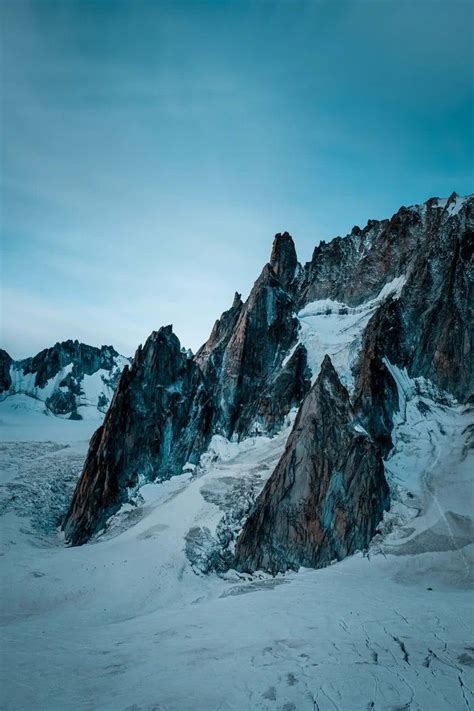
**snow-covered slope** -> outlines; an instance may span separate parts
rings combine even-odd
[[[355,307],[351,307],[343,303],[327,299],[312,302],[305,306],[298,314],[300,326],[298,343],[302,343],[306,348],[308,355],[308,364],[312,372],[312,380],[316,379],[325,354],[329,354],[343,384],[351,391],[353,387],[353,376],[352,369],[360,346],[362,333],[370,318],[381,304],[389,297],[398,298],[405,283],[405,276],[400,276],[395,278],[383,287],[377,297]]]
[[[472,379],[467,294],[471,280],[470,226],[472,204],[453,195],[445,202],[434,199],[416,208],[403,208],[390,220],[375,222],[316,249],[312,261],[299,270],[290,235],[277,235],[272,255],[245,304],[237,295],[196,357],[184,356],[170,326],[152,334],[122,379],[104,425],[91,444],[85,468],[86,438],[100,415],[96,407],[81,407],[89,416],[79,423],[42,415],[43,402],[22,393],[6,398],[0,406],[6,440],[0,446],[0,560],[2,565],[0,685],[7,709],[100,709],[190,711],[276,709],[288,711],[431,710],[472,709],[474,705],[473,582],[474,411],[468,395]],[[296,524],[305,533],[320,532],[315,517],[300,518],[315,483],[298,475],[299,450],[287,438],[295,429],[316,440],[325,427],[324,450],[334,452],[342,441],[341,412],[345,429],[371,440],[390,487],[390,511],[378,512],[374,527],[353,556],[320,570],[303,569],[273,577],[259,570],[251,576],[234,570],[232,563],[257,498],[271,484],[285,450],[295,456],[283,489],[276,486],[276,508],[290,491],[288,515],[278,528],[281,556],[287,555],[285,532]],[[326,528],[337,537],[355,521],[348,496],[336,500],[330,485],[343,479],[338,467],[310,456],[305,463],[328,487],[323,494],[328,511]],[[41,389],[68,364],[54,353],[27,367]],[[326,353],[335,377],[321,380],[315,406],[302,409]],[[370,502],[360,454],[347,470],[350,487],[363,474],[354,498]],[[69,507],[75,543],[91,543],[68,548],[59,527]],[[60,375],[74,399],[78,370]],[[269,542],[264,533],[254,539],[261,547]],[[296,382],[298,393],[284,399]],[[80,359],[90,374],[90,358]],[[0,385],[10,377],[2,368]],[[295,480],[301,484],[291,500]],[[82,520],[94,524],[81,531]]]
[[[230,531],[272,471],[282,451],[290,422],[276,438],[254,437],[235,444],[215,436],[199,467],[186,466],[183,474],[166,482],[143,486],[137,507],[125,506],[104,535],[88,546],[64,548],[54,524],[79,472],[86,443],[4,444],[0,452],[8,482],[2,489],[1,545],[2,563],[2,696],[6,709],[166,709],[170,711],[281,709],[296,711],[412,708],[440,711],[473,707],[472,579],[473,547],[470,533],[474,462],[467,443],[473,426],[472,412],[437,393],[426,381],[414,381],[395,369],[404,404],[395,429],[395,450],[386,462],[394,503],[369,551],[322,570],[303,570],[283,576],[203,575],[200,571],[212,551],[224,516]],[[73,423],[43,417],[64,427]]]
[[[55,416],[46,408],[44,402],[25,394],[19,393],[7,397],[0,401],[0,442],[20,442],[37,441],[46,438],[58,442],[66,442],[76,439],[89,440],[95,430],[102,424],[104,414],[94,407],[81,407],[81,419],[77,420],[62,416]]]

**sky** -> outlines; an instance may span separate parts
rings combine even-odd
[[[287,230],[294,236],[300,261],[308,261],[315,245],[374,219],[389,217],[400,207],[456,191],[462,195],[473,192],[474,139],[473,78],[473,4],[468,0],[352,0],[168,2],[137,0],[0,0],[1,56],[0,178],[1,278],[1,346],[17,359],[71,337],[94,345],[111,344],[129,356],[151,331],[171,322],[183,345],[195,349],[206,339],[216,318],[231,304],[236,289],[245,297],[269,256],[274,233]]]

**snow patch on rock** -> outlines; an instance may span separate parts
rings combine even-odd
[[[323,359],[326,354],[330,356],[333,363],[343,384],[351,391],[354,384],[352,370],[361,342],[363,331],[370,318],[383,301],[389,298],[399,298],[406,281],[406,276],[402,275],[393,279],[383,287],[377,297],[356,307],[351,307],[343,303],[327,299],[315,301],[310,303],[298,313],[300,326],[298,343],[302,343],[306,347],[308,355],[308,364],[312,372],[313,383],[317,376]],[[287,357],[291,357],[291,352]]]

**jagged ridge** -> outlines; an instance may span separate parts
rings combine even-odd
[[[326,355],[317,380],[301,405],[284,453],[258,499],[236,544],[235,568],[247,572],[253,572],[260,569],[274,573],[301,566],[320,567],[367,546],[383,513],[388,507],[388,487],[385,480],[381,452],[369,435],[358,426],[351,407],[348,392],[342,385],[332,365],[330,358]]]
[[[17,361],[13,360],[6,351],[0,349],[0,395],[1,399],[18,394],[24,394],[43,401],[47,410],[56,415],[68,415],[72,419],[81,419],[79,408],[84,405],[91,405],[104,413],[108,406],[122,369],[129,360],[120,354],[111,346],[95,347],[73,340],[56,343],[53,347],[41,351],[36,356]],[[97,382],[93,384],[87,379],[96,376]]]
[[[129,373],[125,372],[102,430],[95,434],[82,476],[64,525],[68,539],[74,543],[84,542],[128,496],[137,482],[174,475],[189,456],[195,462],[213,433],[242,437],[260,428],[271,434],[279,428],[287,411],[302,401],[310,386],[306,350],[298,344],[297,309],[315,298],[336,298],[353,305],[374,297],[392,278],[404,276],[405,283],[399,300],[382,303],[366,329],[357,367],[354,409],[379,454],[389,450],[392,412],[398,405],[393,381],[384,363],[384,357],[406,369],[413,375],[423,375],[464,400],[472,393],[472,320],[468,319],[472,293],[472,199],[458,199],[454,193],[447,201],[432,199],[423,205],[402,209],[390,220],[370,221],[364,231],[356,227],[348,237],[317,246],[312,260],[303,268],[298,265],[292,239],[287,233],[276,235],[270,263],[266,265],[244,304],[237,294],[231,307],[214,326],[212,335],[187,366],[194,374],[178,398],[156,398],[144,408],[146,427],[139,407],[142,388],[152,391],[170,388],[166,373],[138,354]],[[366,543],[385,500],[381,483],[379,495],[374,498],[374,508],[367,511],[365,533],[357,538],[358,544]],[[165,422],[181,422],[181,411],[188,412],[196,396],[196,387],[201,395],[189,425],[162,427]],[[182,357],[178,342],[172,350],[178,360]],[[338,427],[334,427],[332,447],[337,445]],[[304,556],[318,564],[310,550]],[[127,435],[119,441],[125,421]],[[446,319],[446,313],[454,313],[454,319]],[[320,557],[327,561],[329,550]],[[352,549],[345,539],[346,551]],[[343,418],[341,428],[348,424]]]

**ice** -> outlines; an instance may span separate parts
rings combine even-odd
[[[352,368],[360,346],[362,333],[370,318],[383,301],[390,297],[399,298],[407,277],[400,275],[385,285],[376,297],[356,307],[350,307],[343,303],[327,299],[315,301],[310,303],[297,314],[300,323],[299,340],[306,347],[308,355],[308,363],[315,381],[325,354],[329,354],[333,363],[337,370],[344,385],[351,391],[353,385]],[[292,352],[287,355],[286,361],[291,357]]]

